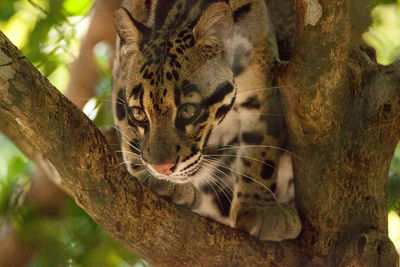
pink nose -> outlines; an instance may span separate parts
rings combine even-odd
[[[157,172],[161,174],[168,175],[172,174],[173,170],[173,169],[175,166],[175,164],[171,163],[164,163],[166,164],[156,165],[151,165]]]

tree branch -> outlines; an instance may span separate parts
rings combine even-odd
[[[180,208],[153,194],[139,184],[135,178],[130,177],[123,167],[117,163],[115,156],[111,154],[101,133],[83,113],[62,95],[44,78],[0,32],[0,64],[11,63],[0,68],[0,117],[23,136],[36,149],[55,166],[65,185],[73,195],[78,203],[104,228],[135,253],[154,264],[173,265],[177,264],[196,265],[213,265],[236,264],[243,265],[244,260],[253,262],[260,265],[266,265],[276,261],[283,265],[295,265],[299,260],[295,248],[296,241],[280,243],[260,243],[246,234],[193,214],[190,210]]]
[[[266,0],[266,2],[275,30],[276,37],[279,49],[279,55],[281,60],[289,61],[293,45],[293,38],[296,26],[293,9],[293,1],[289,0]],[[362,37],[362,35],[368,28],[371,24],[371,18],[370,13],[374,0],[353,0],[351,3],[351,13],[350,20],[351,26],[350,43],[355,44],[364,44]]]
[[[351,78],[350,89],[352,91],[351,98],[352,104],[348,110],[346,117],[351,117],[363,125],[359,128],[365,131],[373,131],[377,132],[381,135],[386,135],[387,139],[397,141],[400,137],[400,61],[397,61],[392,64],[387,66],[379,65],[376,61],[376,56],[373,48],[365,46],[352,46],[350,49],[350,54],[348,66],[349,74]],[[354,129],[354,120],[352,126],[348,125]],[[345,122],[344,128],[347,127]],[[350,131],[350,129],[345,130]]]
[[[326,75],[333,69],[335,70],[343,66],[348,54],[348,48],[350,41],[350,21],[349,17],[350,5],[350,1],[344,0],[335,1],[323,0],[300,0],[296,2],[296,21],[295,42],[291,64],[302,68],[298,69],[298,73],[307,74],[307,81],[315,82],[315,67],[318,67],[319,72]],[[313,72],[314,75],[308,74]]]
[[[334,135],[338,133],[339,129],[338,123],[341,119],[340,111],[346,103],[345,100],[348,94],[348,90],[338,90],[338,88],[347,88],[347,79],[343,78],[347,75],[345,67],[347,61],[348,49],[350,40],[349,1],[343,0],[338,1],[322,0],[298,0],[296,4],[297,25],[291,59],[286,71],[280,78],[280,86],[286,110],[286,117],[293,133],[297,133],[295,142],[304,140],[303,144],[307,145],[305,141],[312,138],[316,141],[323,141],[327,134]]]
[[[377,72],[372,75],[370,79],[365,82],[365,90],[369,100],[370,114],[378,114],[383,108],[387,114],[391,114],[395,118],[400,119],[400,59],[392,64],[387,66],[379,66]],[[394,127],[400,131],[400,123]]]
[[[373,103],[365,96],[374,92],[378,95],[393,94],[396,79],[389,76],[386,89],[372,81],[388,73],[386,68],[381,69],[363,53],[350,46],[349,1],[299,0],[297,4],[297,26],[292,56],[287,68],[278,73],[280,89],[285,107],[285,115],[289,131],[289,150],[304,160],[294,159],[294,165],[296,196],[296,204],[300,211],[303,224],[303,240],[311,241],[313,245],[308,251],[304,251],[304,257],[313,258],[316,264],[322,264],[315,255],[326,255],[331,260],[323,263],[333,263],[337,266],[351,263],[355,266],[363,266],[366,258],[374,257],[377,262],[383,257],[390,262],[396,262],[393,246],[386,246],[388,252],[382,255],[380,244],[391,244],[384,237],[387,232],[384,186],[387,181],[387,174],[398,138],[392,129],[394,123],[400,124],[395,114],[396,109],[392,107],[389,118],[385,119],[386,113],[375,106],[375,112],[367,106]],[[359,256],[354,248],[354,239],[362,244]],[[352,255],[350,259],[342,260],[343,251]],[[374,71],[383,72],[372,79]],[[364,247],[367,238],[374,241]],[[367,233],[369,229],[377,229],[374,234]],[[381,123],[390,121],[387,127]],[[307,248],[307,242],[302,245]]]

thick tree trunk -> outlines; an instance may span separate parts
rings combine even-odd
[[[98,129],[74,106],[43,78],[4,36],[0,34],[0,129],[16,141],[21,138],[26,145],[19,145],[30,156],[37,150],[59,174],[63,184],[85,210],[107,231],[138,255],[156,265],[223,265],[298,266],[302,265],[319,266],[325,264],[339,266],[398,266],[398,257],[393,245],[388,238],[384,188],[386,184],[390,161],[400,136],[400,62],[386,67],[378,65],[369,49],[350,46],[349,1],[297,0],[296,5],[294,39],[289,64],[277,66],[276,77],[281,89],[289,131],[290,149],[300,158],[294,157],[295,171],[296,202],[300,212],[304,228],[298,239],[279,243],[259,242],[243,233],[198,216],[187,210],[176,206],[154,195],[143,187],[120,166]]]

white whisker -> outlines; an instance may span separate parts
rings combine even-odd
[[[209,175],[212,178],[208,180],[206,180],[209,185],[213,188],[212,185],[213,184],[223,193],[230,203],[231,204],[230,196],[229,198],[227,194],[226,194],[224,189],[217,183],[217,178],[215,177],[214,176],[210,170],[206,169],[204,170],[207,170]],[[213,189],[220,204],[221,209],[223,206],[216,191]]]
[[[113,126],[113,128],[118,130],[121,135],[120,135],[123,141],[125,141],[128,145],[129,146],[133,148],[139,152],[141,153],[141,150],[139,148],[132,144],[132,139],[128,138],[130,137],[128,136],[118,129],[117,127]],[[125,136],[126,138],[126,139],[124,138]]]
[[[138,164],[125,161],[121,161],[123,162],[118,163],[118,166],[120,166],[124,164],[127,165],[132,165],[137,166],[144,167],[143,164]]]
[[[279,147],[275,146],[263,145],[242,145],[238,146],[229,146],[222,148],[216,149],[219,150],[228,150],[232,149],[247,148],[271,148],[281,150],[286,152],[292,155],[302,161],[304,161],[304,160],[294,153],[286,149]]]
[[[148,181],[151,177],[151,174],[148,174],[147,176],[142,179],[141,179],[143,184],[147,182],[147,179]]]
[[[278,89],[283,87],[285,86],[276,86],[272,87],[262,87],[256,88],[243,92],[240,93],[236,95],[237,97],[243,95],[255,92],[264,91],[270,91]]]
[[[227,174],[223,172],[216,168],[215,168],[216,166],[212,164],[208,163],[205,163],[205,167],[206,166],[211,170],[209,174],[210,174],[211,178],[213,178],[213,182],[218,184],[219,185],[223,187],[223,190],[220,186],[221,191],[225,191],[226,189],[230,189],[227,191],[231,191],[229,193],[231,196],[232,189],[223,179],[217,176],[217,174],[212,172],[213,171],[218,171],[225,175],[229,178],[230,178]],[[220,183],[223,182],[224,182],[225,186],[222,186],[224,185]]]
[[[212,163],[212,162],[216,163],[216,161],[217,161],[225,165],[227,167],[222,166],[222,167],[245,177],[253,181],[264,188],[269,192],[270,192],[275,200],[279,203],[279,201],[275,194],[266,186],[252,177],[238,171],[231,168],[225,163],[213,158],[207,158],[209,159],[204,158],[204,160],[208,160],[207,161]]]
[[[141,156],[136,153],[124,150],[118,150],[114,152],[120,152],[136,156],[136,157],[141,158],[139,157]]]
[[[218,167],[209,162],[203,162],[204,166],[206,166],[215,171],[217,171],[224,175],[229,179],[231,179],[231,177],[226,173],[222,171],[215,167]],[[219,177],[216,178],[218,178],[218,182],[223,182],[228,189],[232,192],[233,192],[233,190],[231,186],[223,179]]]
[[[225,188],[221,188],[221,184],[220,186],[215,179],[211,180],[211,182],[217,186],[220,191],[221,192],[222,192],[229,202],[231,206],[232,202],[231,201],[232,195],[233,194],[230,194],[230,198],[227,194],[224,189]],[[221,207],[223,207],[222,204]]]
[[[207,156],[216,156],[221,157],[226,156],[231,157],[235,157],[247,159],[253,160],[262,164],[272,167],[274,170],[275,168],[276,167],[272,165],[258,159],[246,156],[240,155],[223,154],[207,154]]]
[[[222,208],[222,204],[218,195],[216,191],[210,182],[210,180],[206,180],[207,184],[211,187],[215,194],[215,196],[216,196],[219,203]]]

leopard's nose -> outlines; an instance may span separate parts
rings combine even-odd
[[[168,175],[172,174],[176,166],[176,164],[172,163],[164,163],[166,164],[155,165],[157,164],[151,165],[157,172],[161,174]]]

